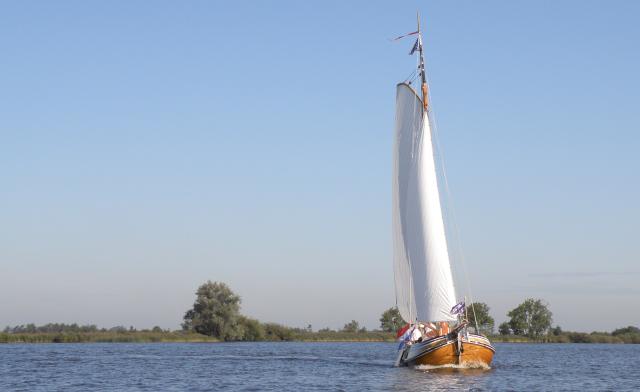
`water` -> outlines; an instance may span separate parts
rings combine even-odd
[[[0,391],[208,391],[229,390],[262,391],[390,391],[468,390],[477,391],[510,390],[521,391],[544,390],[563,391],[640,390],[640,345],[560,344],[496,344],[497,354],[490,370],[472,369],[413,369],[392,367],[396,345],[392,343],[241,343],[157,344],[46,344],[0,345]]]

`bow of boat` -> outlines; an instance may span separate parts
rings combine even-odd
[[[463,367],[489,367],[492,361],[495,350],[488,339],[484,336],[472,334],[467,334],[460,336],[442,336],[413,344],[404,350],[401,363],[408,366],[418,366],[422,365],[437,366],[459,365]]]

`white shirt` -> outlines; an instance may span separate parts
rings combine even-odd
[[[411,341],[418,341],[422,336],[422,334],[419,328],[415,327],[414,328],[411,335]]]

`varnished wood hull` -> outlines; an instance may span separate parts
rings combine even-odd
[[[495,350],[487,339],[481,336],[470,334],[461,338],[459,343],[457,336],[444,336],[411,345],[403,357],[402,364],[410,366],[426,365],[433,366],[460,365],[462,366],[479,367],[489,366],[491,364]]]

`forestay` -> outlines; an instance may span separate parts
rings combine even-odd
[[[393,220],[394,266],[397,305],[403,318],[408,321],[443,321],[456,320],[449,312],[456,303],[455,293],[448,253],[439,195],[428,114],[423,112],[423,105],[421,100],[410,86],[401,82],[397,87],[395,144],[394,151],[393,194]]]

